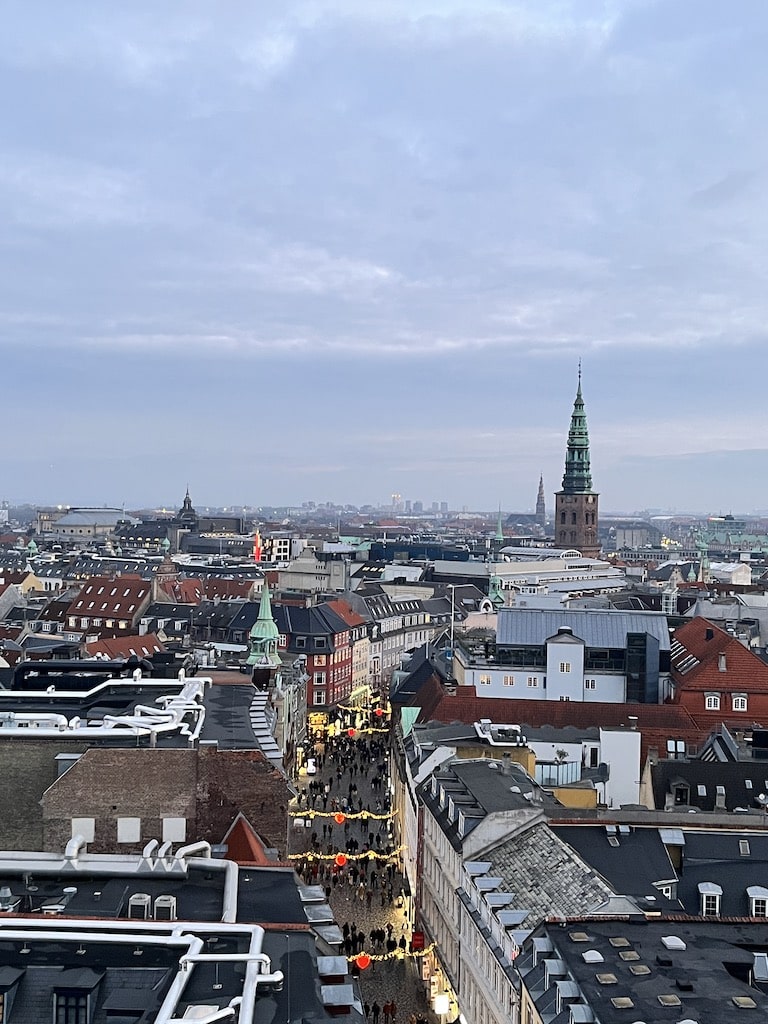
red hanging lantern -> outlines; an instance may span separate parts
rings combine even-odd
[[[370,966],[371,962],[371,957],[366,953],[360,953],[355,959],[357,965],[359,969],[364,970]]]
[[[347,731],[347,735],[351,738],[355,737],[356,731],[354,728],[349,728]]]
[[[335,864],[339,867],[344,867],[347,863],[347,858],[346,854],[342,853],[338,853],[335,857]]]
[[[346,821],[346,817],[342,812],[337,812],[334,816],[334,821],[338,824],[342,824]]]
[[[382,708],[376,708],[374,714],[379,718],[383,717],[384,712]]]

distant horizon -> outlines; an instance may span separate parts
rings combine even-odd
[[[730,516],[734,519],[768,519],[768,509],[747,512],[731,511],[694,511],[652,507],[630,511],[613,509],[600,511],[600,521],[625,518],[653,520],[672,518],[722,518]],[[175,513],[181,506],[181,501],[174,503],[157,502],[124,504],[101,501],[96,503],[78,502],[39,502],[3,499],[11,508],[44,509],[58,508],[67,509],[104,509],[124,511],[127,516],[136,513],[162,512]],[[474,515],[494,520],[498,515],[499,507],[487,509],[469,506],[449,507],[446,513],[426,507],[420,512],[402,510],[396,511],[388,504],[376,505],[369,502],[356,503],[345,500],[331,503],[332,509],[343,510],[348,507],[359,510],[364,507],[369,507],[381,517],[426,517],[446,515]],[[314,508],[302,508],[305,503],[314,501],[306,497],[297,502],[255,504],[239,501],[222,504],[194,500],[194,494],[190,491],[193,507],[197,510],[224,512],[245,509],[255,512],[261,509],[283,510],[290,509],[309,514],[326,509],[327,502],[314,502]],[[535,508],[501,508],[502,519],[514,514],[535,516]],[[555,507],[547,505],[547,519],[551,521]]]

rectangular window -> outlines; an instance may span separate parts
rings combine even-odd
[[[590,690],[596,690],[596,679],[585,679],[585,689]]]
[[[88,998],[85,993],[70,992],[66,993],[56,993],[55,1000],[55,1024],[87,1024],[87,1004]]]
[[[538,687],[538,677],[527,677],[527,686],[533,688]]]
[[[768,898],[754,898],[752,901],[752,912],[751,916],[756,917],[764,918],[768,917]]]
[[[705,694],[705,710],[720,710],[720,698],[719,694]]]
[[[715,894],[703,894],[702,899],[702,916],[719,916],[720,896]]]
[[[503,684],[506,686],[514,686],[514,675],[504,675],[503,680]]]
[[[732,711],[747,711],[747,699],[746,695],[734,695],[732,699]]]
[[[571,669],[571,664],[568,662],[561,662],[559,669],[561,673],[570,673]]]
[[[302,649],[306,647],[306,637],[296,637],[296,645],[297,649]]]
[[[324,686],[326,682],[326,672],[316,672],[314,678],[314,682],[315,686]]]
[[[491,676],[484,674],[479,676],[479,683],[482,685],[491,685]]]
[[[326,693],[324,689],[322,690],[314,690],[314,705],[324,705],[326,701]]]

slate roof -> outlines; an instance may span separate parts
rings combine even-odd
[[[650,634],[658,640],[661,651],[669,651],[670,639],[666,616],[652,612],[624,612],[593,609],[583,610],[550,610],[503,607],[498,610],[497,625],[497,646],[541,646],[563,626],[571,627],[576,638],[583,640],[588,647],[625,650],[627,643],[627,633]]]
[[[657,809],[664,809],[666,796],[673,791],[674,783],[679,781],[687,784],[689,788],[689,806],[704,811],[714,811],[716,807],[717,786],[721,786],[725,791],[725,810],[732,811],[736,808],[756,808],[760,806],[756,799],[759,794],[768,794],[768,761],[748,760],[732,762],[717,762],[694,759],[688,760],[670,760],[664,759],[651,766],[651,774],[654,802]]]
[[[650,895],[656,897],[657,909],[668,911],[680,910],[679,906],[665,899],[653,883],[672,882],[678,877],[657,828],[626,828],[620,832],[616,826],[611,826],[617,845],[611,845],[605,824],[586,825],[553,825],[553,830],[560,839],[574,849],[617,893],[641,899]]]
[[[517,894],[517,906],[530,912],[520,927],[532,927],[544,918],[555,916],[569,917],[593,912],[616,893],[545,823],[539,823],[499,845],[483,856],[491,865],[490,873],[504,878],[510,890]]]

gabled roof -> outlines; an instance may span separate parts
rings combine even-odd
[[[697,617],[674,630],[671,654],[672,673],[679,691],[718,691],[768,694],[768,666],[736,638],[704,618]]]
[[[166,650],[156,634],[149,633],[140,636],[134,635],[110,638],[103,638],[85,645],[86,655],[91,658],[102,654],[111,660],[130,657],[132,654],[141,659],[150,657]]]

